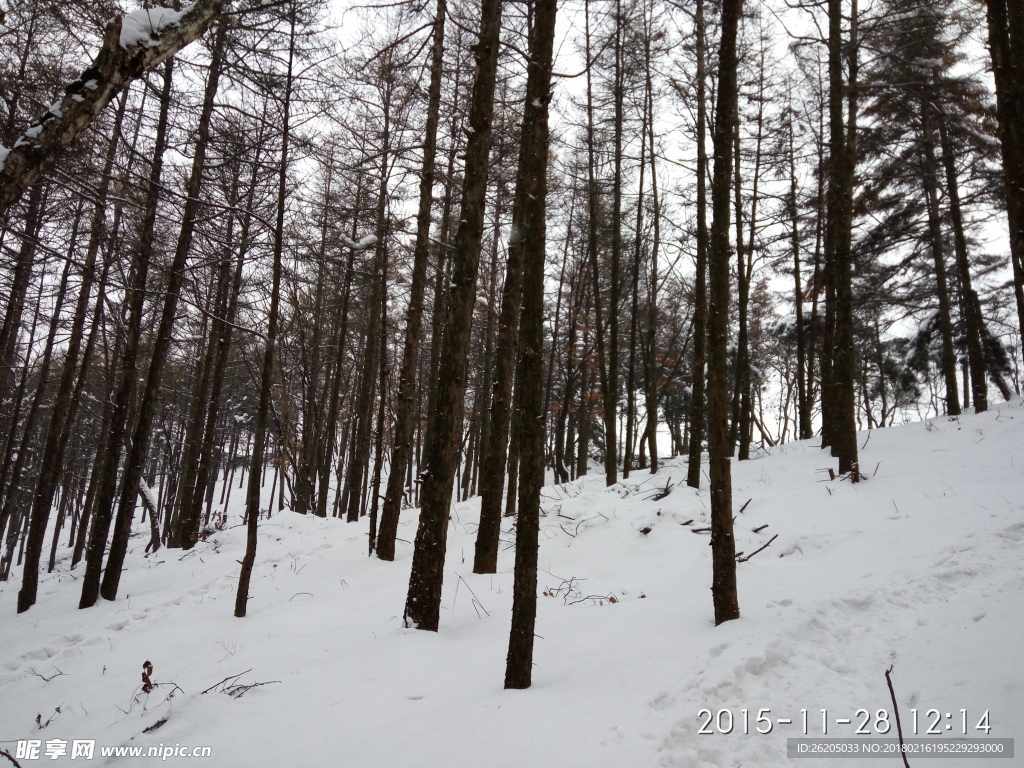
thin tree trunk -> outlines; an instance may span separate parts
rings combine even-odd
[[[544,481],[545,411],[543,405],[543,329],[548,137],[548,109],[557,0],[535,0],[530,43],[530,57],[521,143],[520,184],[529,191],[520,217],[524,270],[519,385],[521,392],[522,415],[520,439],[521,462],[511,631],[505,678],[505,689],[523,689],[531,686],[536,612],[540,494]]]
[[[937,161],[935,155],[934,133],[931,123],[929,105],[922,103],[921,109],[922,146],[924,154],[924,183],[933,261],[935,267],[936,289],[939,306],[939,326],[941,341],[941,364],[946,394],[946,409],[948,416],[961,414],[956,371],[956,357],[953,345],[952,313],[950,303],[939,204]]]
[[[947,192],[954,235],[954,248],[961,291],[961,310],[964,317],[972,398],[976,414],[988,410],[986,365],[981,338],[981,328],[982,320],[977,311],[977,298],[973,289],[967,243],[965,234],[954,151],[948,135],[945,113],[940,109],[938,115],[938,125]],[[965,389],[965,403],[969,392]]]
[[[704,0],[696,0],[695,27],[697,66],[696,72],[697,88],[697,210],[696,270],[694,298],[694,342],[691,401],[689,418],[690,430],[687,476],[688,487],[700,488],[700,474],[705,415],[705,374],[708,315],[706,278],[708,250],[707,211],[707,192],[706,185],[708,162],[705,143],[707,130],[705,53],[706,35],[704,12]]]
[[[656,376],[657,342],[658,259],[660,244],[660,225],[661,215],[657,171],[657,150],[655,140],[654,96],[653,91],[651,59],[651,34],[647,33],[645,44],[645,85],[646,93],[653,215],[652,220],[653,227],[647,320],[647,341],[645,402],[647,415],[646,434],[650,452],[651,474],[658,472],[657,426],[657,383]],[[695,326],[695,335],[704,338],[704,329],[698,333]],[[703,6],[703,0],[698,0],[698,5]],[[703,146],[703,133],[700,140]]]
[[[392,561],[395,554],[395,542],[404,490],[406,470],[411,461],[416,374],[421,333],[424,296],[429,255],[429,236],[435,174],[436,139],[439,116],[443,68],[444,32],[447,0],[437,0],[434,23],[423,159],[420,182],[416,240],[413,255],[413,269],[399,386],[395,402],[394,446],[377,543],[378,559]]]
[[[254,421],[250,468],[246,497],[245,520],[247,527],[246,548],[241,566],[233,616],[239,618],[246,617],[249,588],[256,553],[261,484],[269,415],[271,389],[278,324],[284,240],[284,222],[287,199],[287,176],[290,142],[290,109],[293,85],[293,66],[295,53],[296,11],[293,3],[289,9],[290,32],[287,74],[282,108],[283,118],[281,140],[281,154],[278,166],[278,180],[277,213],[274,232],[271,294],[264,352],[260,377],[260,394]]]
[[[848,130],[844,122],[844,96],[848,97],[850,129],[856,129],[856,70],[851,71],[848,84],[843,84],[842,0],[828,0],[829,26],[829,108],[830,142],[827,231],[827,255],[832,264],[835,294],[835,332],[832,359],[834,417],[832,439],[832,454],[839,459],[839,473],[850,474],[854,482],[859,479],[855,394],[851,236],[852,228],[852,199],[855,169],[854,130]],[[856,61],[856,5],[853,6],[850,62]]]

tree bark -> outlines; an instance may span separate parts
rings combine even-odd
[[[946,409],[948,415],[959,415],[961,411],[956,370],[956,357],[953,345],[953,329],[940,216],[938,188],[938,176],[934,137],[929,104],[921,103],[922,146],[924,157],[924,182],[929,230],[936,281],[936,290],[939,306],[939,326],[941,341],[941,364],[946,394]]]
[[[850,128],[856,128],[856,73],[851,71],[849,84],[843,84],[842,0],[828,0],[829,28],[829,113],[830,151],[827,208],[827,259],[831,262],[835,294],[835,333],[832,352],[833,397],[832,454],[839,459],[839,473],[850,474],[854,482],[859,479],[855,394],[851,239],[852,225],[852,200],[855,166],[854,135],[844,123],[844,97],[848,97]],[[856,6],[854,6],[850,45],[852,62],[856,57]]]
[[[404,616],[406,625],[435,632],[438,628],[448,519],[454,477],[457,466],[467,380],[468,354],[483,225],[502,6],[500,0],[482,0],[479,41],[475,47],[476,70],[469,116],[470,133],[466,147],[465,174],[459,226],[456,234],[444,337],[441,343],[437,381],[436,411],[425,442],[427,446],[420,518],[414,549],[412,569]]]
[[[536,612],[540,493],[544,480],[545,412],[543,405],[543,328],[548,136],[548,109],[557,0],[535,0],[521,144],[519,187],[527,192],[521,211],[520,226],[524,268],[519,386],[521,390],[520,476],[512,621],[505,679],[505,689],[523,689],[531,686]]]
[[[708,342],[708,448],[710,464],[712,548],[713,566],[712,592],[716,625],[739,617],[736,577],[736,563],[732,516],[731,454],[729,443],[727,403],[728,390],[726,365],[728,338],[729,276],[729,199],[733,136],[737,119],[737,57],[736,44],[738,21],[742,12],[743,0],[723,0],[722,6],[717,105],[714,133],[714,172],[712,188],[712,224],[710,232]]]
[[[687,485],[694,488],[700,488],[700,475],[705,416],[705,380],[707,333],[707,286],[706,282],[708,242],[707,221],[707,191],[706,186],[708,162],[705,143],[707,129],[705,52],[706,38],[704,11],[704,0],[696,0],[695,29],[697,65],[696,69],[697,87],[697,208],[696,269],[694,295],[694,343],[690,413],[690,433],[687,474]]]

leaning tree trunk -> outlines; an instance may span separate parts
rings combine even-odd
[[[502,6],[501,0],[482,0],[479,42],[474,48],[477,62],[469,115],[469,135],[465,155],[464,184],[459,225],[456,235],[444,336],[441,345],[436,390],[436,410],[428,432],[420,518],[414,549],[412,569],[404,615],[406,624],[434,632],[438,628],[448,519],[464,412],[470,335],[483,226],[494,96]]]
[[[161,180],[174,61],[167,62],[161,96],[161,104],[152,164],[146,192],[146,203],[137,250],[133,260],[133,278],[130,294],[129,322],[122,353],[122,370],[113,405],[110,430],[95,471],[99,472],[86,554],[86,565],[79,608],[94,606],[99,596],[104,552],[112,520],[119,465],[129,428],[129,412],[136,387],[139,348],[141,340],[146,284],[154,246],[154,230]]]
[[[39,121],[28,129],[0,163],[0,219],[40,174],[55,163],[63,151],[85,131],[111,100],[145,72],[156,67],[203,34],[220,12],[224,0],[196,0],[185,13],[162,17],[144,10],[135,11],[123,19],[118,15],[107,26],[101,48],[90,66],[74,81],[67,86],[61,100],[52,105]],[[174,17],[174,23],[161,24],[149,20]]]
[[[163,310],[158,329],[144,391],[139,406],[136,426],[127,460],[107,564],[104,571],[101,595],[106,600],[115,600],[126,554],[143,466],[147,453],[164,368],[170,349],[180,294],[199,210],[202,181],[210,135],[210,125],[220,72],[221,55],[225,32],[221,29],[212,57],[199,122],[192,166],[186,188],[187,197],[182,214],[182,223],[170,269]]]

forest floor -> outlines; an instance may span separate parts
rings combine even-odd
[[[987,711],[990,738],[1024,737],[1024,408],[1018,399],[989,412],[860,433],[862,484],[828,477],[832,461],[813,440],[788,444],[733,466],[737,548],[752,558],[737,565],[741,619],[715,628],[711,602],[707,491],[686,488],[684,460],[668,460],[655,478],[644,470],[607,489],[600,474],[544,490],[534,685],[527,691],[502,690],[512,596],[512,520],[506,520],[498,575],[471,574],[478,499],[454,505],[449,534],[441,626],[436,635],[401,627],[416,512],[403,512],[397,560],[390,564],[366,556],[366,526],[280,513],[262,522],[248,618],[231,616],[245,529],[231,526],[187,553],[165,549],[143,558],[148,532],[138,527],[117,601],[78,611],[80,568],[70,572],[67,558],[41,580],[39,603],[25,615],[14,614],[19,579],[0,585],[0,746],[15,755],[18,740],[40,740],[40,758],[19,760],[23,768],[46,760],[47,741],[66,741],[70,764],[71,740],[95,740],[94,764],[146,765],[144,757],[102,757],[101,747],[209,746],[213,756],[192,762],[222,768],[254,766],[624,768],[655,766],[780,766],[787,762],[787,739],[802,736],[805,709],[810,737],[821,736],[824,709],[830,737],[852,736],[867,709],[871,731],[879,710],[894,710],[884,674],[890,667],[905,736],[910,736],[916,709],[918,737],[934,722],[943,736],[984,737],[975,727]],[[942,765],[1011,765],[1017,759],[951,759]],[[154,691],[141,693],[140,676],[144,661],[153,664]],[[809,765],[859,765],[861,760],[817,758]],[[876,765],[900,765],[893,756]]]

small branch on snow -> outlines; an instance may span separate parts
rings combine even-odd
[[[53,667],[58,671],[49,677],[47,677],[38,672],[33,668],[29,668],[28,672],[32,675],[41,678],[44,682],[48,682],[56,677],[60,676],[65,675],[59,668]]]
[[[884,673],[891,696],[894,707],[894,711],[897,727],[900,745],[900,750],[903,760],[905,768],[910,768],[904,747],[904,743],[900,718],[898,707],[891,678],[892,666]]]
[[[749,555],[745,557],[738,558],[738,562],[745,562],[749,560],[753,556],[767,548],[777,537],[778,539],[778,534],[775,534],[768,542],[758,549],[753,552]]]
[[[202,691],[200,695],[204,695],[218,687],[230,681],[232,681],[252,671],[252,667],[236,675],[230,676],[225,678],[207,689]]]

